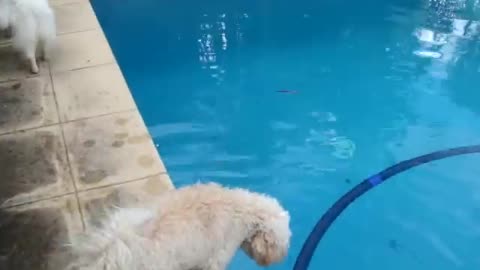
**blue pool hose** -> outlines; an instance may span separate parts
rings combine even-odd
[[[480,145],[468,146],[448,149],[435,152],[400,162],[366,179],[354,187],[333,204],[321,218],[315,226],[305,242],[299,255],[298,256],[293,269],[296,270],[306,270],[308,267],[314,252],[319,242],[323,237],[331,225],[342,212],[355,200],[374,187],[384,182],[393,176],[420,165],[449,157],[467,154],[480,153]]]

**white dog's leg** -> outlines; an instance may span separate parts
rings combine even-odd
[[[14,27],[13,32],[14,34],[13,39],[13,43],[16,48],[22,52],[30,64],[30,68],[32,73],[38,73],[39,69],[37,65],[35,54],[38,41],[37,28],[38,27],[35,21],[35,18],[30,14],[28,10],[19,10],[17,14],[17,18],[14,25],[11,25]]]
[[[31,72],[36,74],[40,71],[39,70],[37,63],[35,54],[36,46],[36,42],[30,42],[32,43],[27,43],[23,44],[23,48],[22,49],[29,63]]]
[[[35,53],[36,47],[36,43],[34,42],[30,42],[32,43],[27,43],[23,44],[22,48],[21,48],[25,56],[28,61],[30,68],[31,72],[36,74],[39,72],[39,68],[37,64]]]
[[[31,72],[35,74],[39,73],[39,69],[37,64],[36,61],[35,57],[31,57],[30,59],[29,57],[30,68]]]

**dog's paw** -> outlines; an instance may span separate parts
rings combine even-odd
[[[32,66],[30,70],[31,73],[34,74],[38,74],[39,73],[39,69],[38,66]]]
[[[39,72],[39,68],[35,59],[34,58],[29,60],[30,64],[30,69],[31,73],[36,74],[40,73]]]

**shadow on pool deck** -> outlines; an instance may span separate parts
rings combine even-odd
[[[56,13],[59,32],[58,45],[50,63],[42,63],[40,75],[30,75],[10,47],[1,45],[0,50],[0,162],[0,237],[0,270],[7,269],[24,270],[63,269],[69,258],[65,245],[72,235],[93,224],[98,224],[107,209],[113,206],[128,206],[145,202],[172,188],[172,185],[133,100],[88,0],[50,0]]]

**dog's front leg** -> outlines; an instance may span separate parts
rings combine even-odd
[[[31,58],[28,59],[30,65],[30,69],[32,73],[36,74],[39,73],[39,70],[35,57]]]

